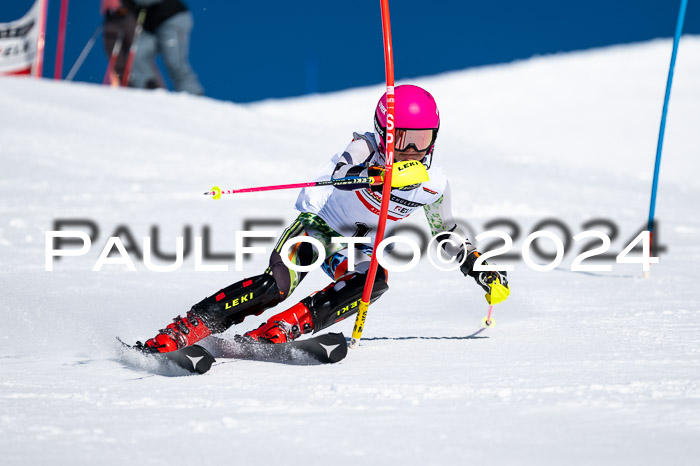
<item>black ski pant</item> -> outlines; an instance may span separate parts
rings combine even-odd
[[[329,245],[324,263],[324,270],[335,275],[335,280],[322,290],[300,300],[311,312],[315,333],[354,314],[358,311],[367,276],[369,261],[358,261],[355,272],[346,272],[347,266],[343,261],[343,247],[332,249],[330,237],[340,235],[329,228],[322,219],[312,214],[301,214],[297,220],[284,232],[271,254],[268,267],[262,274],[247,278],[226,287],[193,306],[191,311],[198,317],[215,333],[220,333],[241,322],[249,315],[258,315],[282,302],[291,294],[307,273],[294,271],[285,265],[280,254],[285,243],[298,236],[312,236]],[[300,242],[290,248],[289,258],[295,265],[308,266],[316,261],[318,253],[310,243]],[[388,290],[387,273],[383,268],[379,267],[376,274],[370,302],[373,302]]]

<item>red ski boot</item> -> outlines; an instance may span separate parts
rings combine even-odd
[[[212,331],[198,317],[189,311],[186,318],[177,317],[164,329],[160,330],[157,336],[146,341],[143,347],[146,351],[157,352],[163,353],[177,350],[186,346],[189,346],[210,335]],[[139,341],[136,346],[141,346]]]
[[[301,301],[289,309],[272,317],[266,322],[256,329],[245,333],[244,337],[255,341],[269,343],[285,343],[294,340],[303,334],[310,333],[313,331],[313,324],[311,314],[309,310]]]

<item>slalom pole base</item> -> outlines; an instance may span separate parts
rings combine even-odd
[[[356,319],[355,324],[350,342],[347,346],[351,349],[357,349],[361,338],[364,325],[369,305],[369,303],[362,300],[360,300],[358,312]]]
[[[484,328],[493,327],[495,326],[495,321],[492,317],[493,309],[493,305],[492,303],[489,307],[488,315],[482,320],[482,325]]]

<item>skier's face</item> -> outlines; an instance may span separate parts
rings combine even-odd
[[[424,159],[426,155],[427,151],[416,151],[411,145],[409,148],[403,151],[395,151],[394,158],[395,161],[403,161],[416,160],[420,161]]]
[[[398,161],[406,161],[415,160],[420,161],[424,159],[428,151],[436,141],[437,129],[408,129],[396,128],[395,139],[395,151],[394,158]]]

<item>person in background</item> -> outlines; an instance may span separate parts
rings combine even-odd
[[[159,87],[158,78],[153,67],[153,62],[157,54],[160,53],[166,66],[167,72],[172,81],[176,91],[186,92],[197,95],[203,95],[204,91],[198,79],[189,62],[189,47],[190,35],[193,24],[192,14],[180,0],[123,0],[124,4],[137,16],[141,10],[145,10],[145,19],[143,25],[143,31],[138,39],[137,46],[129,81],[129,86],[139,88],[152,88]]]
[[[117,87],[121,81],[125,68],[130,47],[133,41],[136,24],[136,20],[132,11],[122,4],[122,0],[101,0],[100,10],[101,14],[104,19],[103,26],[103,42],[106,54],[110,61],[110,66],[105,77],[105,81]]]

